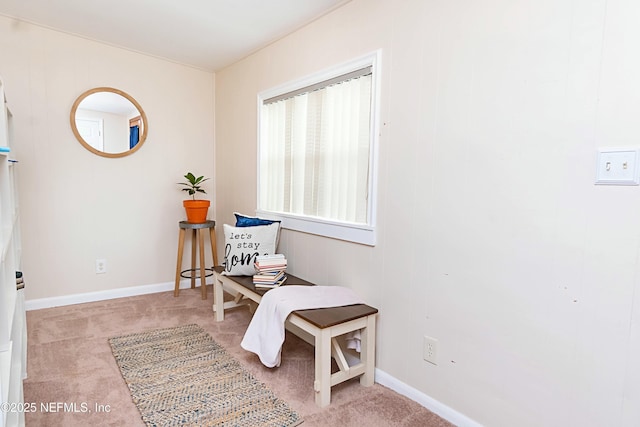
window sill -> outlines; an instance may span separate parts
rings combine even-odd
[[[346,241],[371,246],[375,246],[376,242],[375,237],[375,227],[367,225],[324,220],[320,218],[294,215],[282,213],[258,210],[256,213],[258,217],[281,221],[282,228]]]

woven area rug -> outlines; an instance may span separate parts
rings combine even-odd
[[[141,412],[143,421],[150,426],[272,426],[291,427],[301,423],[300,416],[248,372],[201,328],[195,324],[178,327],[161,329],[115,337],[109,339],[113,354],[131,393],[133,401]]]

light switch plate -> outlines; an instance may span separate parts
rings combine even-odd
[[[640,165],[639,163],[640,149],[628,148],[603,148],[598,150],[596,177],[595,184],[610,185],[640,185]]]

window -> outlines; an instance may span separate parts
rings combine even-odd
[[[377,58],[376,54],[261,94],[259,98],[260,131],[258,185],[258,210],[261,214],[280,219],[283,227],[371,245],[375,244],[375,194],[376,116]]]

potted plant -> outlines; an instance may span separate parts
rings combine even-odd
[[[197,177],[189,171],[184,177],[188,181],[179,183],[177,184],[184,186],[181,191],[186,191],[193,199],[183,201],[183,205],[185,208],[188,222],[193,223],[202,223],[206,222],[207,215],[210,204],[210,200],[195,200],[196,193],[201,193],[206,194],[205,190],[201,188],[201,184],[205,181],[209,179],[202,176]]]

